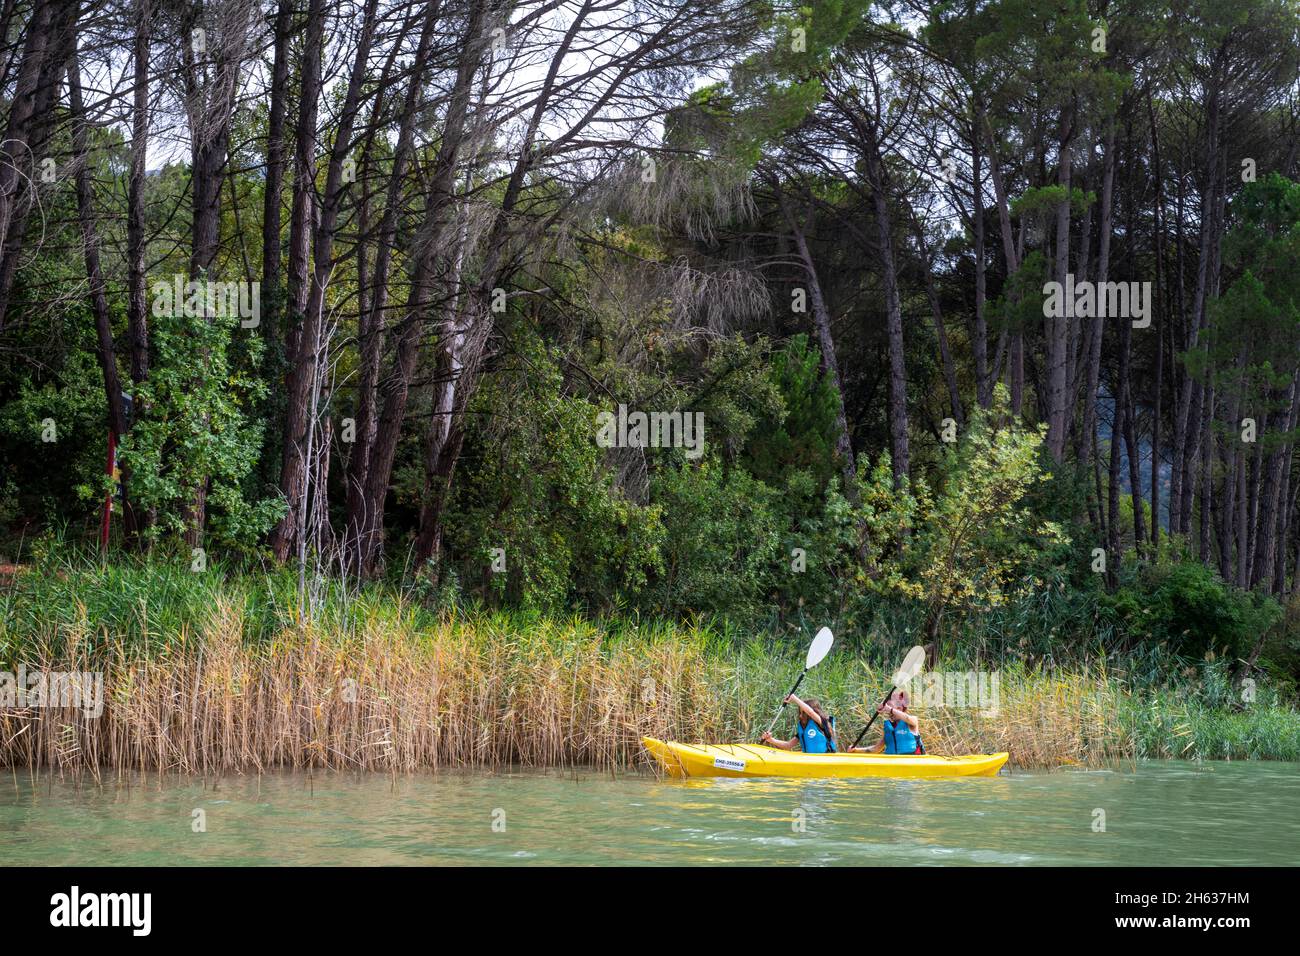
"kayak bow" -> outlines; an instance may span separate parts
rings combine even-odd
[[[643,737],[642,743],[670,777],[740,777],[840,778],[879,777],[933,778],[971,776],[995,776],[1008,759],[1007,752],[962,756],[859,754],[805,754],[754,744],[694,745]]]

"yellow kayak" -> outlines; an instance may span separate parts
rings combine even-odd
[[[691,745],[645,737],[641,741],[671,777],[745,777],[837,778],[880,777],[934,778],[972,776],[995,776],[1008,759],[1007,752],[962,756],[860,754],[807,754],[755,744]]]

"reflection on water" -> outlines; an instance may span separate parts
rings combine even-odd
[[[649,776],[559,772],[514,772],[406,777],[284,774],[211,780],[141,777],[95,786],[13,772],[0,779],[0,840],[5,864],[595,864],[1116,865],[1295,864],[1300,861],[1300,768],[1293,764],[1160,762],[1111,772],[1026,773],[948,780],[662,780]],[[1105,832],[1093,831],[1098,810],[1105,812]],[[201,817],[207,832],[194,832]]]

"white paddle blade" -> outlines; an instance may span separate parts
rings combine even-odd
[[[823,627],[816,634],[807,654],[805,669],[810,669],[820,662],[830,651],[834,638],[830,628]]]
[[[902,664],[893,677],[893,684],[897,687],[902,687],[906,685],[923,669],[925,661],[925,649],[921,646],[914,646],[907,654]]]

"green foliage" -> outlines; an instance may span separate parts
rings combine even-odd
[[[492,379],[475,395],[471,412],[472,427],[449,519],[449,566],[462,586],[493,606],[506,603],[555,611],[573,606],[597,609],[622,606],[633,601],[652,573],[661,568],[664,532],[658,506],[639,506],[614,488],[612,475],[603,465],[603,451],[595,442],[597,407],[586,400],[563,395],[563,378],[545,347],[533,336],[521,336],[514,342],[523,361],[515,370]],[[493,548],[504,549],[506,572],[494,574],[491,565]]]
[[[861,23],[871,4],[858,0],[810,0],[789,11],[774,9],[756,51],[732,68],[728,82],[697,93],[688,103],[691,119],[682,125],[699,133],[694,145],[711,144],[714,155],[749,169],[762,158],[765,146],[799,124],[825,94],[818,75],[826,67],[839,44]],[[685,140],[669,138],[674,145]]]
[[[1057,523],[1046,521],[1025,506],[1025,499],[1033,487],[1047,479],[1041,456],[1045,427],[1027,428],[1008,416],[1006,389],[998,385],[992,409],[977,411],[953,451],[943,458],[934,495],[924,485],[915,484],[912,498],[893,496],[908,503],[888,506],[903,512],[885,530],[901,551],[898,562],[875,580],[878,586],[924,602],[927,607],[926,636],[936,638],[943,616],[951,609],[973,612],[1002,605],[1031,593],[1041,582],[1034,577],[1034,568],[1050,563],[1053,549],[1063,553],[1071,543]],[[890,492],[883,485],[883,469],[877,467],[863,496],[865,501],[886,501]],[[899,530],[905,527],[908,533],[898,541]]]
[[[992,323],[996,328],[1032,330],[1043,321],[1043,307],[1042,286],[1048,274],[1048,263],[1040,250],[1030,250],[1025,256],[1016,272],[1007,280],[1002,295],[989,304]]]
[[[1172,653],[1185,657],[1223,656],[1231,659],[1244,656],[1257,639],[1282,619],[1282,607],[1270,597],[1235,588],[1222,580],[1214,571],[1198,561],[1177,556],[1171,557],[1166,552],[1158,562],[1141,566],[1133,578],[1103,600],[1103,606],[1113,615],[1128,641],[1163,645]]]
[[[809,345],[805,334],[795,336],[773,354],[770,375],[783,403],[780,417],[764,416],[752,433],[747,446],[747,467],[759,480],[778,485],[795,470],[808,471],[822,486],[836,473],[835,450],[836,417],[838,398],[832,383],[821,375],[819,351]]]
[[[663,574],[655,590],[667,607],[704,613],[735,612],[742,621],[771,596],[782,543],[776,490],[743,471],[724,469],[716,459],[711,458],[698,464],[661,469],[652,483],[652,498],[662,509],[666,540],[673,546],[665,554]]]
[[[200,483],[208,481],[209,530],[217,544],[239,550],[250,549],[283,513],[283,503],[275,499],[245,500],[241,484],[258,459],[263,426],[248,419],[248,405],[264,395],[267,386],[260,379],[236,368],[231,360],[233,337],[248,335],[250,350],[256,354],[261,342],[253,333],[240,329],[238,316],[187,316],[182,308],[173,315],[154,316],[151,330],[157,357],[149,377],[137,392],[138,421],[122,442],[119,459],[131,473],[131,490],[138,507],[156,509],[158,520],[151,532],[155,537],[174,540],[187,529],[187,510]]]
[[[1054,215],[1066,195],[1066,187],[1056,184],[1027,188],[1021,194],[1010,201],[1010,209],[1018,218],[1023,216],[1039,217]],[[1097,202],[1096,193],[1071,187],[1069,191],[1069,198],[1072,214],[1078,215]]]
[[[0,408],[0,520],[38,515],[50,523],[91,518],[104,498],[103,478],[107,453],[107,418],[101,374],[93,351],[72,351],[57,376],[45,376],[41,382],[24,376],[13,397]],[[45,441],[46,423],[52,422],[55,441]]]

